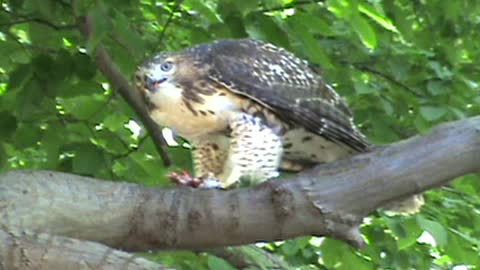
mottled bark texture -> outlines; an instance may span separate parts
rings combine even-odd
[[[99,242],[115,248],[131,251],[186,248],[197,249],[245,244],[257,241],[269,241],[285,239],[303,235],[327,235],[346,241],[355,246],[362,246],[363,242],[357,228],[365,215],[396,200],[442,185],[459,176],[480,171],[480,116],[442,125],[431,130],[428,134],[376,149],[371,152],[317,167],[307,172],[285,179],[276,179],[251,188],[228,190],[201,190],[189,188],[160,189],[125,183],[103,181],[59,172],[37,171],[13,171],[0,175],[0,225],[6,228],[27,228],[34,231]]]
[[[96,243],[84,241],[58,236],[54,236],[43,233],[36,233],[29,230],[14,228],[0,229],[0,269],[11,270],[47,270],[66,269],[70,270],[91,269],[114,270],[122,269],[127,270],[166,270],[168,269],[146,260],[121,251],[114,250],[103,245]]]

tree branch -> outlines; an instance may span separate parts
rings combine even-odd
[[[136,91],[132,88],[127,80],[118,70],[102,44],[98,44],[95,50],[94,55],[98,68],[110,82],[113,86],[134,110],[137,114],[150,135],[159,154],[162,159],[165,166],[169,166],[171,162],[166,151],[162,147],[166,145],[162,134],[161,129],[150,117],[145,105]],[[87,40],[92,32],[93,24],[90,17],[80,17],[80,30]]]
[[[141,270],[169,270],[157,264],[121,251],[114,250],[103,245],[95,243],[41,233],[37,233],[27,230],[23,230],[16,228],[0,229],[0,269],[31,269],[40,270],[63,269],[93,269],[112,270],[116,269]]]
[[[442,125],[431,130],[427,135],[419,136],[384,147],[378,147],[371,152],[323,165],[290,178],[273,180],[248,189],[220,190],[200,190],[188,188],[160,189],[125,183],[109,182],[64,173],[39,171],[35,172],[13,171],[0,175],[0,225],[8,227],[27,227],[31,230],[100,242],[122,250],[139,251],[166,248],[204,249],[213,247],[237,245],[259,241],[272,241],[304,235],[327,235],[346,241],[357,247],[363,244],[357,228],[365,215],[396,200],[445,184],[456,177],[480,171],[480,116]]]

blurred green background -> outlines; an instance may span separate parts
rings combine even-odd
[[[265,40],[287,49],[319,66],[326,81],[330,83],[347,99],[355,114],[355,121],[371,141],[378,144],[388,144],[426,131],[437,124],[480,114],[479,78],[480,42],[480,2],[465,0],[448,1],[442,0],[328,0],[324,1],[256,0],[218,0],[152,1],[144,0],[78,1],[76,5],[66,0],[3,0],[0,10],[0,171],[16,169],[47,169],[69,172],[118,181],[129,181],[148,185],[165,186],[170,185],[165,176],[171,170],[192,168],[189,152],[181,139],[177,138],[178,145],[167,148],[174,165],[166,169],[152,142],[134,112],[99,71],[91,54],[98,44],[103,44],[122,73],[130,80],[136,66],[150,55],[163,50],[177,50],[190,45],[222,38],[252,37]],[[368,244],[364,250],[356,250],[331,238],[305,237],[284,242],[261,244],[261,248],[285,261],[293,269],[480,269],[480,180],[478,175],[470,175],[454,181],[448,186],[427,192],[425,206],[419,214],[410,216],[393,216],[379,211],[365,219],[362,232]],[[235,269],[226,261],[207,252],[176,251],[148,254],[148,258],[181,269]],[[88,41],[80,34],[73,10],[79,15],[90,15],[94,20],[95,30]],[[249,257],[266,270],[259,253],[249,252]]]

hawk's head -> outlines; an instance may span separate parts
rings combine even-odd
[[[209,65],[201,62],[192,54],[185,51],[177,52],[163,52],[149,59],[139,66],[135,74],[136,87],[146,98],[149,102],[158,107],[164,106],[166,102],[175,103],[183,97],[190,96],[185,91],[190,92],[194,91],[194,84],[202,80],[208,72]]]
[[[169,53],[161,53],[148,60],[139,66],[135,74],[135,80],[137,88],[141,91],[148,96],[149,94],[153,94],[168,85],[175,83],[175,75],[177,68],[176,57]]]

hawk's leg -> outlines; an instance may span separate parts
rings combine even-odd
[[[223,169],[223,165],[227,157],[228,145],[228,141],[226,137],[217,135],[212,135],[212,136],[198,140],[193,142],[194,147],[192,151],[193,159],[193,165],[196,177],[212,177],[217,175],[221,173]]]
[[[231,130],[230,137],[231,137],[228,152],[228,157],[224,163],[222,172],[216,177],[220,180],[222,188],[226,188],[238,182],[242,178],[246,178],[252,182],[257,183],[278,176],[278,168],[282,153],[282,146],[280,138],[271,128],[262,123],[261,119],[245,113],[235,113],[229,120],[229,126]]]
[[[195,188],[200,186],[202,182],[200,178],[197,178],[192,176],[186,171],[181,171],[179,172],[172,172],[168,173],[167,177],[174,183],[180,186],[186,186],[195,187]]]
[[[178,185],[188,186],[197,188],[218,188],[222,185],[216,176],[223,171],[223,166],[227,157],[228,145],[228,138],[223,135],[212,135],[208,137],[203,137],[192,140],[193,148],[192,152],[193,160],[193,165],[195,173],[195,177],[185,172],[177,173],[170,173],[169,178]]]
[[[187,172],[186,171],[182,171],[178,173],[174,172],[170,172],[167,177],[174,183],[180,186],[187,186],[195,188],[219,188],[221,185],[218,179],[217,179],[213,176],[195,177],[191,175]]]

